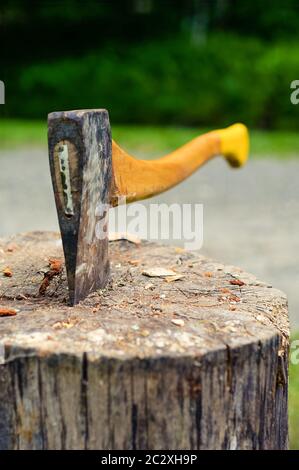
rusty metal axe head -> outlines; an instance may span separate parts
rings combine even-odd
[[[65,257],[70,301],[72,305],[85,297],[91,292],[105,285],[107,281],[109,272],[108,251],[108,207],[112,176],[112,165],[111,136],[108,111],[100,109],[98,110],[88,110],[50,113],[48,117],[48,135],[50,166],[57,210]],[[101,239],[96,232],[96,225],[100,218],[103,222],[103,235]]]

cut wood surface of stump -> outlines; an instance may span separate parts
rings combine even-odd
[[[75,307],[69,307],[61,241],[57,233],[25,233],[0,240],[0,422],[0,449],[287,449],[287,392],[288,326],[287,301],[284,294],[236,267],[219,264],[197,253],[147,242],[138,245],[127,241],[109,243],[111,280],[105,289],[92,294]],[[150,271],[157,274],[151,277],[146,274]]]

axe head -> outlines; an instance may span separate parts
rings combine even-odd
[[[108,245],[108,225],[109,197],[112,178],[112,166],[111,133],[108,112],[102,108],[97,110],[84,110],[60,112],[53,112],[48,115],[48,133],[49,157],[53,188],[61,233],[65,258],[70,300],[72,306],[97,289],[104,287],[107,282],[109,274]]]

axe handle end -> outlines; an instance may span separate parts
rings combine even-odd
[[[249,148],[249,136],[247,128],[244,124],[238,123],[223,129],[216,131],[219,135],[220,139],[220,152],[226,159],[231,166],[236,168],[243,166],[246,162],[248,158]]]

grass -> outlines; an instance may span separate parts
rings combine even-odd
[[[46,122],[38,121],[8,120],[0,119],[0,149],[5,149],[16,148],[24,146],[43,146],[47,144],[47,135]]]
[[[185,143],[189,140],[208,130],[209,129],[203,129],[175,127],[133,126],[116,125],[112,126],[113,138],[128,150],[133,152],[141,156],[157,156],[177,147]],[[46,122],[38,121],[29,121],[0,119],[0,149],[7,149],[16,148],[24,146],[47,146],[47,133]],[[253,157],[260,157],[273,156],[280,158],[299,157],[299,134],[295,132],[277,131],[273,132],[252,130],[251,133],[251,153]]]

